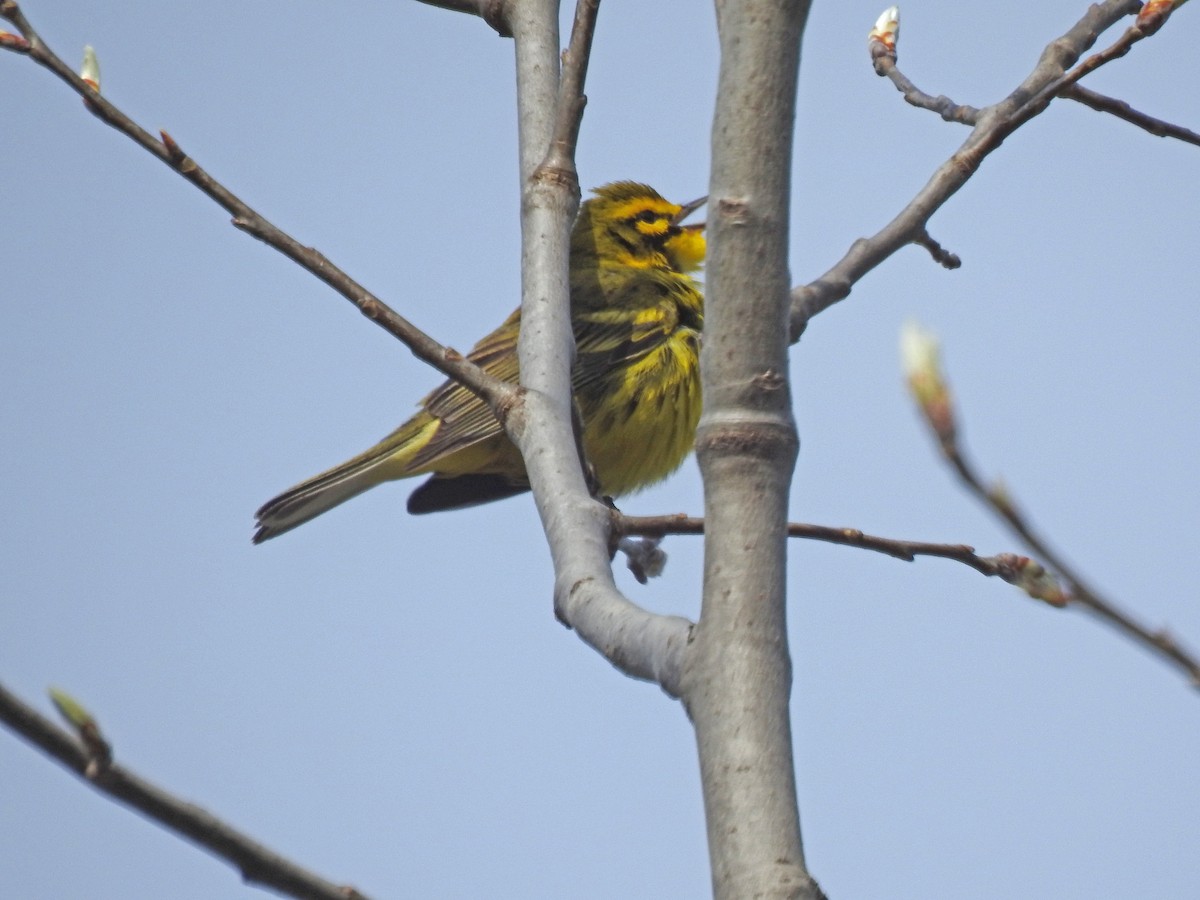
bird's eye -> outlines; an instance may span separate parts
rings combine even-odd
[[[638,221],[648,224],[656,223],[660,217],[659,213],[653,210],[647,209],[640,212],[636,217]]]

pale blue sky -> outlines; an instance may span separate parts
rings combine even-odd
[[[0,457],[0,681],[45,708],[47,685],[66,687],[97,714],[122,762],[331,878],[380,897],[699,898],[710,888],[692,734],[677,703],[616,673],[552,617],[550,567],[528,497],[456,514],[408,518],[405,485],[383,487],[273,543],[251,547],[251,512],[279,490],[366,447],[405,417],[438,377],[310,276],[228,225],[228,215],[92,116],[55,79],[15,54],[1,56]],[[950,274],[910,247],[863,281],[847,301],[817,319],[791,356],[802,451],[792,496],[793,518],[899,537],[972,543],[987,554],[1020,548],[954,487],[903,392],[895,348],[900,322],[913,315],[941,334],[970,450],[986,473],[1000,474],[1056,545],[1116,599],[1200,649],[1195,580],[1199,362],[1195,262],[1200,152],[1064,101],[1013,137],[931,223],[932,234],[965,260]],[[928,559],[911,565],[850,549],[795,543],[789,583],[798,777],[808,863],[835,899],[1196,897],[1200,697],[1171,669],[1079,612],[1055,613],[961,566]],[[167,128],[186,151],[274,222],[321,250],[431,334],[464,350],[518,303],[518,206],[511,46],[478,21],[413,3],[173,4],[25,0],[27,15],[70,61],[95,44],[108,96],[148,128]],[[794,188],[793,279],[807,282],[892,216],[967,133],[909,106],[870,69],[864,42],[880,4],[817,2],[806,37]],[[680,201],[705,192],[717,41],[708,3],[608,0],[601,10],[578,161],[583,185],[638,178]],[[0,894],[24,899],[257,897],[229,868],[89,790],[6,732],[0,736]],[[900,65],[923,89],[978,106],[1005,96],[1086,4],[1054,0],[1020,10],[933,0],[905,3]],[[1173,121],[1200,128],[1192,61],[1196,10],[1187,5],[1163,32],[1087,83]],[[667,575],[646,588],[620,575],[633,598],[655,610],[697,614],[700,542],[672,537]],[[701,511],[701,486],[692,461],[670,482],[622,504],[630,513]]]

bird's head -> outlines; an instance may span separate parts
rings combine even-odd
[[[601,261],[622,265],[671,268],[681,272],[693,272],[702,265],[706,247],[702,224],[682,225],[683,220],[705,203],[705,197],[683,205],[671,203],[647,185],[633,182],[617,182],[595,189],[595,196],[583,204],[572,237],[572,254],[594,255]]]

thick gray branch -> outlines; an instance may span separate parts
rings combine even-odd
[[[705,580],[701,616],[683,666],[683,700],[696,728],[716,898],[789,898],[821,896],[806,870],[800,836],[789,713],[791,666],[786,640],[785,601],[787,497],[798,445],[788,385],[788,217],[797,70],[808,4],[726,0],[717,3],[721,58],[713,138],[708,227],[707,299],[702,365],[704,405],[696,446],[705,487]]]

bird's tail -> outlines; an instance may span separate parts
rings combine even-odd
[[[302,482],[269,501],[256,512],[257,528],[252,541],[257,544],[286,532],[306,522],[380,483],[418,473],[408,469],[411,459],[437,428],[438,421],[426,415],[418,415],[379,443],[358,456]]]

